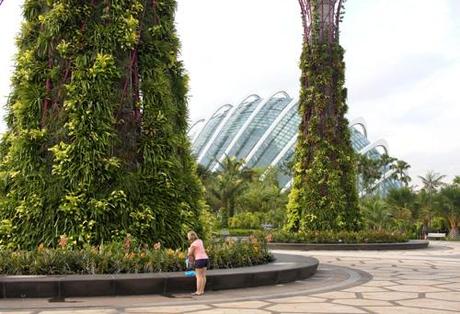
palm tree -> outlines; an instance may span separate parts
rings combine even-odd
[[[386,197],[386,201],[392,209],[394,211],[401,211],[404,209],[409,209],[411,217],[416,217],[418,213],[418,209],[416,205],[417,198],[417,194],[407,187],[396,189],[391,189],[388,193]]]
[[[390,165],[390,168],[394,170],[394,173],[390,177],[394,179],[400,181],[404,184],[405,187],[408,187],[410,180],[411,182],[411,178],[407,173],[408,169],[411,167],[408,163],[402,160],[396,160],[395,164]]]
[[[435,172],[430,170],[425,176],[417,176],[422,180],[423,186],[422,191],[426,193],[427,197],[427,203],[424,207],[424,216],[429,220],[424,222],[424,224],[430,224],[432,215],[433,207],[433,196],[437,191],[441,187],[446,184],[442,181],[446,176]]]
[[[382,231],[390,224],[392,216],[387,203],[383,200],[377,197],[373,197],[371,198],[362,199],[360,203],[360,207],[362,214],[364,222],[368,227],[370,229],[378,231]]]
[[[382,174],[380,170],[379,160],[368,157],[366,154],[358,154],[357,152],[356,156],[358,179],[359,187],[363,194],[371,194],[376,188],[375,182],[381,179]]]
[[[445,183],[441,181],[447,176],[439,174],[433,171],[428,171],[425,177],[421,176],[417,176],[422,180],[423,185],[423,189],[425,189],[428,193],[432,193],[436,192],[438,188],[442,187]]]
[[[452,238],[456,238],[459,233],[458,227],[460,223],[460,186],[454,183],[442,189],[439,194],[439,199],[438,204],[439,213],[446,219],[449,224],[449,230],[450,228],[449,237]]]
[[[254,171],[243,166],[243,160],[238,160],[234,157],[226,157],[223,161],[219,162],[221,170],[218,172],[214,182],[208,186],[208,190],[211,195],[212,201],[222,214],[222,223],[225,228],[228,223],[228,218],[233,216],[235,213],[235,204],[237,196],[243,192],[247,187],[248,183],[254,178]]]

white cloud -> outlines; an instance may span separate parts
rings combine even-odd
[[[347,69],[346,73],[349,96],[350,117],[362,116],[367,120],[371,139],[386,138],[390,145],[390,153],[411,163],[414,177],[432,169],[451,176],[460,174],[460,142],[457,137],[460,132],[460,105],[457,95],[459,87],[460,65],[460,0],[351,0],[346,2],[346,10],[341,41],[346,51]],[[297,97],[299,76],[298,63],[302,41],[302,29],[297,0],[178,0],[177,22],[179,34],[183,44],[182,55],[191,79],[190,118],[194,120],[208,116],[218,107],[226,103],[236,104],[250,93],[257,93],[264,97],[268,97],[279,90],[284,90]],[[19,29],[20,16],[18,7],[21,1],[5,1],[0,8],[0,44],[0,104],[4,103],[4,96],[8,94],[9,71],[13,65],[14,37]]]

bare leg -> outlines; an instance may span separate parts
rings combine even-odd
[[[203,284],[203,280],[202,269],[195,269],[196,275],[196,294],[201,294],[201,289]]]
[[[196,294],[200,295],[204,293],[204,291],[206,283],[206,276],[205,278],[206,272],[206,268],[195,269],[196,273],[196,275],[197,289]]]
[[[206,273],[207,269],[206,267],[202,269],[202,281],[200,293],[203,294],[204,294],[204,292],[206,284]]]

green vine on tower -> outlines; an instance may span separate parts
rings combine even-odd
[[[361,224],[358,203],[355,162],[347,121],[345,115],[347,109],[344,71],[345,67],[343,59],[344,51],[339,42],[339,26],[342,16],[343,4],[341,0],[299,0],[304,24],[304,43],[300,66],[302,72],[299,108],[301,120],[297,142],[294,169],[294,180],[287,209],[287,220],[286,229],[294,232],[312,230],[358,230]]]
[[[89,243],[95,244],[121,239],[129,233],[144,242],[161,241],[165,246],[178,247],[184,244],[186,232],[191,228],[200,230],[200,213],[204,206],[203,189],[195,173],[195,166],[186,134],[187,124],[187,77],[178,58],[179,44],[174,23],[176,0],[121,0],[117,1],[97,0],[26,0],[24,4],[24,21],[17,43],[19,49],[13,81],[13,90],[7,105],[7,118],[8,130],[2,140],[0,150],[0,246],[30,248],[41,244],[54,246],[59,236],[64,234],[78,244]]]

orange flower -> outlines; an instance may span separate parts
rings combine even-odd
[[[129,251],[129,250],[131,246],[131,241],[129,233],[124,240],[123,242],[123,246],[125,250],[125,251]]]
[[[68,242],[68,237],[64,234],[65,235],[61,235],[60,238],[58,245],[62,248],[65,248],[67,246]]]
[[[273,241],[273,235],[272,234],[268,234],[266,237],[266,241],[270,243],[271,242]]]

